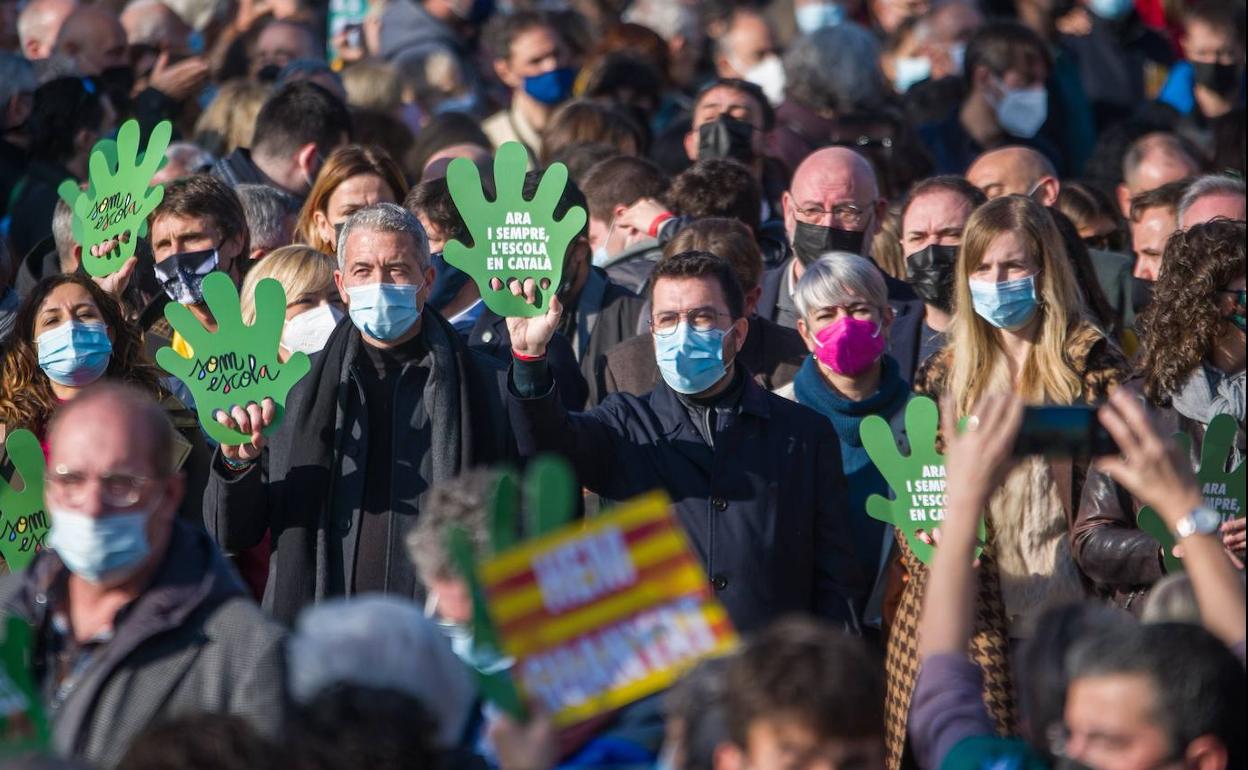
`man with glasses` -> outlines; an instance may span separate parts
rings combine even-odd
[[[786,229],[794,254],[777,268],[764,275],[758,313],[777,323],[795,329],[800,316],[794,298],[797,282],[804,273],[806,266],[830,251],[844,251],[870,258],[871,244],[886,213],[887,203],[880,197],[875,172],[863,156],[847,148],[829,147],[812,153],[798,168],[782,200]],[[898,320],[903,321],[910,314],[922,311],[922,303],[909,285],[885,274],[890,306]]]
[[[32,668],[56,751],[106,768],[117,764],[134,738],[154,721],[197,712],[226,713],[241,717],[264,734],[275,735],[284,719],[282,631],[257,608],[209,535],[176,519],[185,481],[173,468],[172,428],[162,408],[144,394],[127,386],[104,384],[93,387],[58,410],[49,427],[45,501],[52,525],[44,546],[27,569],[0,579],[0,604],[5,612],[31,623],[34,635]]]
[[[424,592],[403,546],[421,511],[423,497],[430,486],[476,466],[506,459],[515,453],[501,396],[505,383],[505,366],[487,354],[469,349],[451,325],[427,304],[434,280],[426,234],[413,213],[386,202],[355,211],[344,224],[338,240],[335,282],[351,320],[340,323],[312,364],[312,370],[289,392],[282,426],[267,439],[260,434],[275,418],[274,402],[239,404],[217,414],[218,423],[252,436],[251,444],[219,447],[203,502],[206,527],[231,552],[252,547],[270,533],[274,548],[263,603],[279,620],[290,624],[303,606],[334,596],[381,592],[421,600]]]
[[[545,358],[547,344],[559,324],[562,307],[555,299],[543,317],[507,319],[514,353],[508,409],[522,456],[551,450],[567,457],[588,490],[618,502],[659,488],[673,499],[675,513],[693,543],[712,586],[738,631],[750,632],[791,611],[818,614],[848,627],[857,627],[851,603],[860,599],[863,586],[851,555],[838,441],[829,424],[807,409],[765,392],[736,361],[748,329],[743,292],[728,262],[707,252],[683,252],[659,261],[652,276],[650,324],[662,383],[644,397],[615,392],[591,411],[570,414],[562,407]],[[534,300],[537,288],[531,281],[511,283],[512,292]]]

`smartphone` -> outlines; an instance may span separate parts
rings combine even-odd
[[[1021,427],[1014,446],[1014,456],[1042,455],[1048,457],[1072,457],[1101,456],[1119,454],[1119,448],[1099,420],[1096,407],[1074,405],[1070,406],[1025,406]]]

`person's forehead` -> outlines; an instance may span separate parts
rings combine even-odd
[[[1202,19],[1194,19],[1188,23],[1185,31],[1188,45],[1211,45],[1218,46],[1229,43],[1235,43],[1232,31],[1227,28],[1215,26]]]
[[[715,277],[707,275],[694,277],[659,277],[654,284],[653,297],[654,313],[674,310],[686,310],[710,305],[722,309],[726,309],[726,301],[718,281]]]
[[[87,289],[75,283],[67,283],[59,286],[47,295],[41,305],[40,310],[56,307],[72,307],[84,303],[95,305],[94,299]]]
[[[535,25],[525,29],[515,36],[511,46],[512,56],[528,57],[546,52],[551,49],[557,49],[559,44],[559,38],[554,30],[544,25]]]
[[[902,225],[903,233],[924,226],[963,226],[971,213],[971,204],[962,196],[950,190],[937,189],[914,198],[907,210]]]
[[[720,112],[736,108],[736,109],[745,108],[753,114],[758,108],[756,101],[748,94],[736,88],[728,86],[717,86],[707,91],[698,102],[697,108],[698,112],[714,110]]]
[[[1030,253],[1023,238],[1019,237],[1016,233],[1007,231],[1000,234],[991,240],[984,252],[980,261],[984,262],[1009,261],[1029,258]]]
[[[1218,217],[1224,217],[1233,220],[1244,220],[1248,209],[1244,195],[1228,192],[1204,194],[1189,205],[1184,216],[1184,223],[1187,227],[1209,221]]]
[[[856,178],[852,165],[836,160],[812,169],[794,178],[791,192],[799,205],[822,202],[828,199],[836,200],[853,199],[860,193],[865,194],[865,190]]]
[[[1075,678],[1071,683],[1068,693],[1066,718],[1071,728],[1076,729],[1086,725],[1117,725],[1120,729],[1132,726],[1138,726],[1150,720],[1154,710],[1156,693],[1148,675],[1141,673],[1115,673],[1111,674]]]
[[[151,437],[140,416],[114,403],[99,401],[78,408],[65,418],[58,421],[49,437],[49,467],[54,469],[59,465],[76,472],[126,472],[143,475],[151,472]]]
[[[349,232],[346,244],[347,256],[346,263],[348,268],[359,263],[377,264],[400,259],[416,263],[416,248],[411,234],[405,233],[381,231],[372,228],[353,229]]]
[[[162,237],[171,237],[190,232],[201,232],[207,234],[213,233],[217,230],[215,221],[209,214],[189,214],[167,213],[159,215],[154,218],[151,226],[153,240],[158,240]]]

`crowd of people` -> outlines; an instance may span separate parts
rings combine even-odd
[[[8,758],[11,767],[145,770],[658,768],[662,770],[1229,769],[1245,767],[1245,272],[1245,5],[1239,0],[312,0],[0,0],[0,439],[30,430],[43,450],[47,535],[28,567],[0,566],[0,607],[30,624],[29,676],[51,732],[47,750]],[[732,653],[700,662],[667,689],[566,729],[536,708],[523,720],[496,706],[481,682],[511,665],[474,642],[479,598],[447,545],[452,531],[488,552],[501,474],[545,453],[564,458],[577,479],[579,517],[661,489],[741,643]],[[287,300],[277,359],[311,357],[310,370],[285,397],[215,409],[210,419],[249,440],[220,445],[201,422],[191,390],[155,364],[157,350],[194,351],[164,312],[170,305],[215,331],[204,279],[220,273],[238,289],[245,323],[264,315],[259,282],[276,278]],[[553,287],[522,277],[483,285],[442,255],[474,237],[446,182],[450,164],[474,163],[492,197],[495,152],[510,141],[525,148],[527,200],[556,162],[568,170],[553,219],[585,209]],[[121,270],[90,276],[63,182],[86,186],[98,170],[91,151],[133,119],[146,139],[166,120],[174,133],[152,182],[164,192]],[[903,456],[945,458],[942,524],[914,536],[867,511],[903,493],[863,437],[880,418]],[[1094,415],[1087,442],[1043,455],[1014,451],[1039,406],[1079,407]],[[545,312],[507,318],[487,306],[488,291],[509,292]],[[939,427],[917,422],[923,396],[939,404]],[[22,724],[0,716],[0,759]],[[0,450],[0,476],[17,486],[17,458]]]

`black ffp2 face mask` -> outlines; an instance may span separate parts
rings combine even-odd
[[[861,254],[865,235],[864,232],[846,230],[797,221],[792,241],[793,250],[803,265],[811,264],[824,254],[833,251],[843,251],[855,254]]]
[[[1137,314],[1141,312],[1151,303],[1155,286],[1155,282],[1150,280],[1134,277],[1132,279],[1132,305],[1133,309]]]
[[[750,165],[755,159],[752,140],[755,127],[748,123],[727,115],[721,115],[715,120],[704,124],[699,128],[698,161],[716,158],[728,158]]]
[[[1225,64],[1217,62],[1192,62],[1194,81],[1220,95],[1230,94],[1240,83],[1241,78],[1240,67],[1236,64]]]
[[[921,299],[925,302],[947,312],[952,312],[953,287],[954,271],[958,247],[950,245],[931,244],[925,248],[905,257],[907,280]]]

